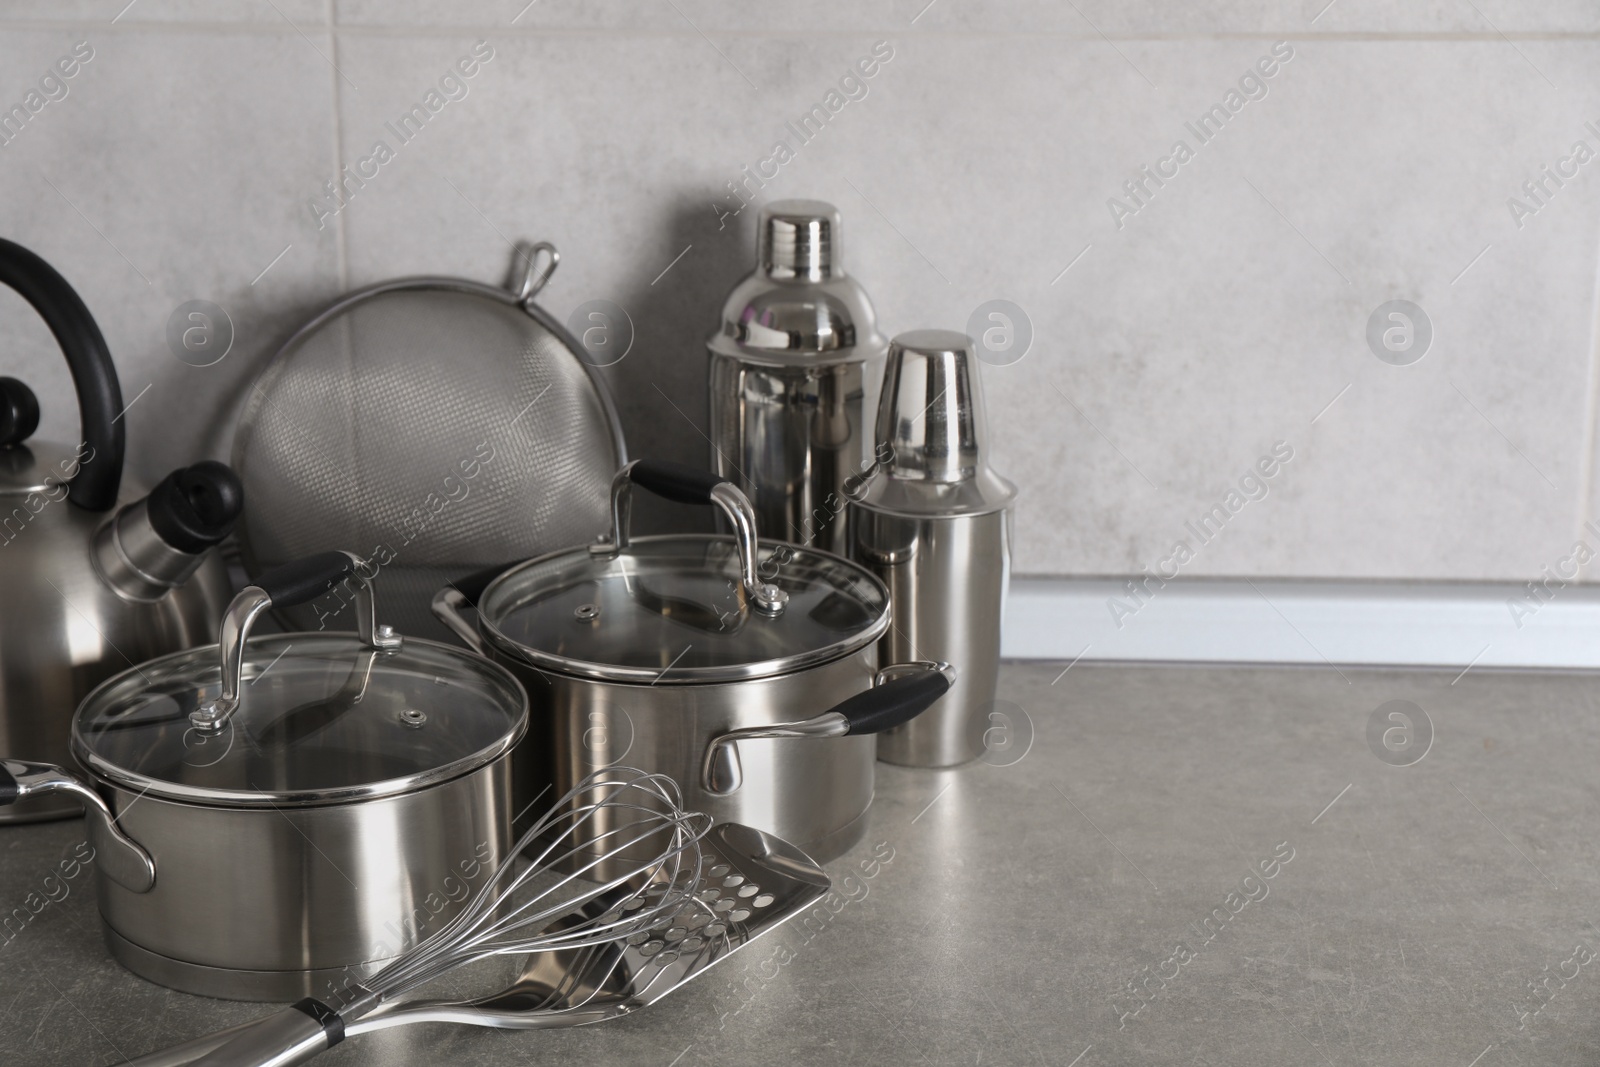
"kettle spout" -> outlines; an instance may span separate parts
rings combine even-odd
[[[186,582],[201,564],[207,551],[228,536],[243,507],[243,490],[238,478],[227,465],[214,461],[206,461],[170,473],[147,497],[123,507],[96,532],[93,549],[94,564],[101,578],[121,595],[139,601],[155,601]]]

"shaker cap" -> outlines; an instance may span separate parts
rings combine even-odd
[[[966,334],[946,330],[917,330],[897,335],[890,344],[875,434],[882,457],[875,476],[856,497],[858,503],[880,510],[921,515],[985,513],[1007,507],[1017,493],[1013,485],[990,469],[986,454],[987,428],[974,344]]]
[[[839,256],[840,213],[832,204],[816,200],[793,199],[772,202],[761,210],[758,223],[758,266],[771,278],[782,280],[798,279],[821,281],[832,276]]]
[[[707,342],[712,353],[757,363],[783,366],[862,362],[881,358],[888,342],[878,331],[872,305],[861,285],[844,271],[841,254],[840,213],[832,204],[815,200],[778,200],[763,206],[757,221],[757,267],[734,288],[725,301],[719,326]]]

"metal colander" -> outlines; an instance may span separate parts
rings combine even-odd
[[[445,637],[427,606],[440,586],[472,571],[588,541],[608,527],[608,483],[627,457],[613,402],[579,344],[532,300],[560,259],[552,246],[542,243],[518,252],[526,267],[519,287],[504,290],[465,279],[426,276],[387,282],[349,294],[303,327],[275,354],[252,389],[236,432],[233,461],[250,503],[239,531],[249,573],[332,548],[359,552],[380,564],[381,614],[404,633]],[[284,613],[286,623],[300,629],[353,629],[353,612],[335,595]]]

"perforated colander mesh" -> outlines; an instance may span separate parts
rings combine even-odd
[[[389,290],[353,301],[281,350],[252,391],[236,434],[234,465],[244,484],[247,504],[241,533],[250,573],[329,548],[355,551],[383,563],[376,584],[380,619],[412,634],[443,634],[427,607],[440,584],[471,571],[591,540],[607,526],[608,484],[620,461],[608,411],[586,369],[561,338],[514,304],[490,295],[439,288]],[[290,611],[290,620],[301,628],[353,629],[353,612],[326,618],[336,600]]]

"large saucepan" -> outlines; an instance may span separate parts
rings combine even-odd
[[[910,719],[945,692],[954,673],[946,664],[911,663],[878,670],[875,645],[890,623],[887,589],[865,569],[825,551],[757,540],[753,510],[741,492],[715,475],[676,465],[638,461],[621,469],[611,484],[612,535],[607,541],[541,557],[444,588],[434,599],[434,612],[469,645],[508,664],[529,691],[533,724],[516,769],[519,810],[548,788],[558,796],[592,770],[623,762],[677,779],[687,808],[773,833],[825,861],[859,840],[874,790],[875,733]],[[717,505],[731,522],[736,534],[628,537],[629,502],[635,484],[677,502]],[[476,627],[465,615],[475,601]]]
[[[527,701],[517,681],[502,668],[451,646],[401,636],[374,622],[371,594],[354,556],[330,553],[272,570],[237,596],[224,617],[219,644],[158,658],[108,681],[87,696],[74,718],[73,753],[90,774],[92,786],[54,766],[0,759],[0,805],[35,794],[75,794],[87,809],[107,942],[114,956],[134,973],[180,990],[236,999],[285,1000],[328,992],[442,927],[499,864],[509,848],[510,752],[526,731]],[[355,588],[359,634],[301,633],[249,638],[252,622],[269,607],[304,603],[347,579]]]

